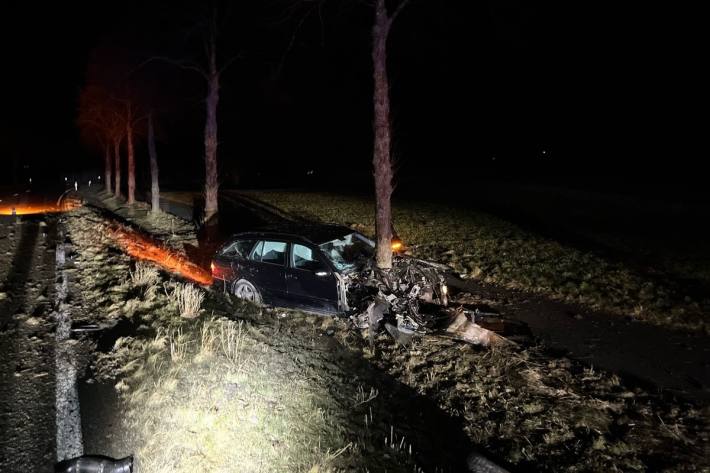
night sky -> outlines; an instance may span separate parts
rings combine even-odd
[[[401,180],[423,176],[441,185],[468,167],[473,175],[505,174],[541,179],[557,176],[581,180],[620,175],[632,181],[653,174],[655,183],[670,178],[675,184],[698,175],[700,153],[694,146],[701,126],[690,109],[700,109],[694,89],[702,59],[692,57],[692,30],[682,31],[671,13],[598,3],[536,3],[508,0],[480,2],[413,0],[391,32],[389,65],[394,126],[394,148]],[[236,3],[222,10],[222,59],[239,56],[223,77],[220,108],[220,164],[225,183],[245,186],[299,184],[308,171],[354,188],[370,184],[371,120],[370,8],[364,2],[331,0],[321,3],[273,0]],[[11,1],[2,16],[3,108],[0,136],[5,159],[52,171],[100,167],[100,155],[80,142],[76,121],[78,95],[92,68],[116,77],[152,55],[201,59],[195,25],[204,9],[195,2],[108,2],[41,5]],[[133,76],[145,94],[158,97],[159,157],[167,185],[196,185],[202,171],[203,85],[198,76],[165,63],[151,63]],[[145,163],[144,140],[139,140],[139,167]],[[289,44],[299,21],[307,14],[290,49]]]

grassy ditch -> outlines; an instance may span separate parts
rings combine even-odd
[[[660,274],[651,278],[620,262],[607,260],[589,252],[583,252],[524,230],[515,225],[484,213],[437,204],[394,201],[393,209],[395,226],[400,237],[408,244],[410,252],[416,256],[448,264],[463,276],[544,295],[555,299],[584,304],[588,307],[655,323],[692,330],[710,331],[706,315],[710,310],[710,300],[697,300],[687,294],[683,287]],[[374,234],[374,203],[368,199],[334,194],[283,192],[247,192],[246,194],[298,216],[318,221],[344,224],[369,234]]]
[[[107,448],[101,452],[118,458],[134,452],[143,471],[332,472],[427,472],[464,471],[461,464],[474,449],[517,471],[708,471],[709,412],[686,403],[662,398],[612,375],[549,354],[540,346],[487,350],[432,336],[416,338],[410,347],[397,346],[389,336],[378,337],[373,351],[364,337],[344,320],[252,306],[220,292],[189,285],[145,263],[132,262],[97,231],[99,223],[88,209],[67,214],[69,236],[74,243],[75,281],[82,281],[81,294],[73,303],[86,309],[84,321],[103,313],[102,322],[127,321],[136,329],[112,342],[103,352],[93,354],[91,366],[94,379],[119,393],[117,420],[106,427]]]
[[[107,224],[94,211],[83,209],[64,216],[69,238],[73,243],[73,279],[78,288],[73,303],[81,323],[133,328],[101,351],[90,354],[92,381],[114,387],[119,402],[103,430],[103,453],[117,458],[134,453],[142,471],[158,472],[231,471],[260,472],[403,471],[453,471],[445,465],[464,461],[463,453],[447,458],[452,452],[451,444],[433,452],[422,438],[423,420],[405,422],[390,399],[396,394],[402,407],[420,416],[429,410],[444,417],[433,404],[423,407],[411,390],[398,387],[394,381],[338,344],[335,334],[348,332],[344,321],[292,313],[285,322],[282,312],[247,305],[220,292],[184,283],[144,262],[132,262],[99,230]],[[451,438],[443,431],[442,442]],[[92,412],[81,413],[91,419]]]

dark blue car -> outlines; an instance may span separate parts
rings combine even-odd
[[[212,273],[217,283],[238,297],[254,302],[329,314],[343,313],[349,310],[343,276],[355,270],[374,255],[374,242],[363,235],[346,227],[334,225],[304,225],[286,228],[281,227],[276,231],[265,230],[235,234],[216,254],[212,263]]]

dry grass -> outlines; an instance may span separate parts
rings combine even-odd
[[[126,407],[123,431],[128,435],[142,471],[162,473],[241,471],[246,472],[330,472],[335,459],[351,448],[329,424],[328,414],[318,404],[318,395],[306,379],[285,371],[281,358],[268,347],[247,337],[241,323],[220,319],[201,322],[190,330],[182,329],[160,333],[138,346],[134,343],[130,348],[133,354],[140,353],[139,358],[124,369],[125,376],[117,385]]]
[[[145,262],[139,261],[135,264],[135,268],[132,272],[129,269],[131,281],[134,286],[146,286],[150,287],[158,284],[160,278],[158,270],[154,265]]]
[[[195,285],[188,283],[175,283],[170,294],[171,301],[177,306],[180,316],[184,318],[194,318],[200,315],[202,311],[201,307],[204,300],[204,292]]]

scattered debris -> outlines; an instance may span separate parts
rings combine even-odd
[[[515,343],[507,339],[501,334],[524,332],[526,327],[521,327],[521,323],[501,318],[499,314],[460,304],[451,304],[445,275],[451,269],[442,265],[404,256],[395,256],[392,270],[385,271],[375,268],[372,261],[368,261],[362,269],[345,275],[343,279],[351,320],[358,329],[367,330],[370,344],[374,344],[375,333],[384,329],[401,345],[408,345],[415,334],[438,333],[476,345],[489,346]]]

